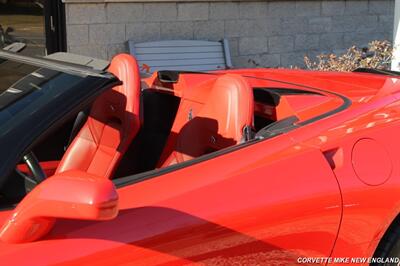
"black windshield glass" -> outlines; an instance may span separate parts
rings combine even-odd
[[[18,98],[30,92],[27,88],[22,91],[15,88],[18,82],[26,76],[35,71],[37,67],[20,63],[10,61],[6,60],[8,61],[0,62],[0,110],[2,109]]]
[[[50,87],[54,89],[54,83],[58,75],[72,76],[71,75],[63,74],[57,71],[43,68],[39,68],[34,66],[6,60],[6,61],[0,64],[0,111],[22,99],[29,94],[34,92],[38,92],[43,95]],[[62,84],[57,84],[58,87],[66,87],[74,85],[69,82]],[[80,79],[78,77],[74,79]]]
[[[84,79],[80,76],[72,75],[54,70],[44,68],[40,68],[27,64],[9,61],[0,64],[0,130],[1,133],[7,132],[6,127],[11,128],[17,117],[31,116],[41,104],[52,101]]]

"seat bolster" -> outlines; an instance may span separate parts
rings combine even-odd
[[[97,145],[95,140],[89,129],[88,122],[86,122],[82,129],[75,138],[66,152],[63,157],[55,173],[60,173],[68,170],[75,169],[86,171],[89,167],[92,162],[92,159],[95,154],[97,149]]]
[[[120,117],[122,128],[121,148],[127,149],[132,139],[137,134],[141,124],[140,117],[140,105],[141,81],[139,73],[139,70],[136,59],[130,55],[126,54],[121,54],[114,58],[112,63],[108,71],[112,73],[120,79],[123,83],[123,84],[112,89],[127,97],[126,98],[123,113]]]

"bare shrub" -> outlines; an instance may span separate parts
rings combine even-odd
[[[338,56],[334,54],[322,54],[317,56],[315,61],[312,61],[307,55],[304,59],[306,67],[311,70],[330,71],[352,71],[358,68],[371,68],[384,70],[385,69],[390,69],[390,66],[392,58],[392,50],[393,52],[392,44],[388,41],[373,41],[369,43],[368,47],[360,48],[354,46],[348,49],[346,53]]]

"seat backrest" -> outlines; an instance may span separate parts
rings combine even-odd
[[[140,76],[138,66],[136,61],[131,55],[125,54],[120,54],[113,59],[108,70],[120,79],[123,84],[108,90],[98,97],[92,106],[88,119],[67,150],[57,170],[57,173],[69,170],[81,170],[93,174],[108,178],[112,177],[118,163],[140,128],[140,120],[139,115],[140,109]]]
[[[166,160],[159,163],[160,167],[164,167],[189,160],[193,158],[237,144],[244,140],[244,128],[253,126],[254,104],[252,89],[244,78],[238,75],[232,74],[227,74],[217,79],[212,88],[209,96],[206,102],[196,116],[191,118],[181,129],[175,139],[176,139],[172,153],[168,156]]]
[[[169,40],[152,42],[136,43],[132,40],[129,41],[129,45],[130,53],[136,57],[139,63],[141,73],[146,73],[150,74],[160,70],[175,70],[198,71],[206,71],[231,68],[232,66],[228,40],[224,39],[221,41],[217,42],[198,40]]]

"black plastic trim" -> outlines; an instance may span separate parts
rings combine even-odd
[[[351,106],[352,102],[350,99],[342,95],[337,93],[324,90],[310,86],[283,81],[266,78],[261,78],[249,76],[245,76],[243,77],[256,79],[260,80],[264,80],[283,83],[289,85],[295,86],[299,86],[316,91],[316,92],[320,92],[321,95],[328,94],[330,94],[336,96],[342,100],[343,104],[337,108],[328,112],[322,114],[313,118],[307,120],[297,124],[295,125],[303,126],[314,122],[330,116],[346,109]]]
[[[120,178],[112,180],[116,187],[119,188],[129,185],[137,183],[169,173],[198,163],[215,158],[221,155],[229,153],[257,143],[266,139],[254,139],[244,143],[229,147],[225,149],[213,152],[214,153],[207,154],[191,160],[171,166],[165,168],[157,169],[138,174],[130,176]]]
[[[358,68],[353,71],[355,73],[363,73],[376,74],[380,75],[395,76],[400,76],[400,72],[397,71],[387,70],[374,69],[368,68]]]
[[[304,90],[299,89],[285,88],[266,87],[255,87],[252,89],[257,90],[265,90],[269,92],[273,92],[279,95],[295,95],[304,94],[308,95],[309,94],[318,95],[322,95],[322,94],[317,92]]]
[[[271,138],[289,131],[298,127],[300,127],[295,123],[300,119],[296,116],[291,116],[284,119],[275,122],[263,128],[256,133],[255,138],[260,139]]]
[[[264,87],[254,87],[253,89],[254,99],[255,101],[273,106],[277,106],[279,105],[281,96],[288,95],[321,95],[323,94],[317,92],[311,91],[302,90],[287,88]]]

